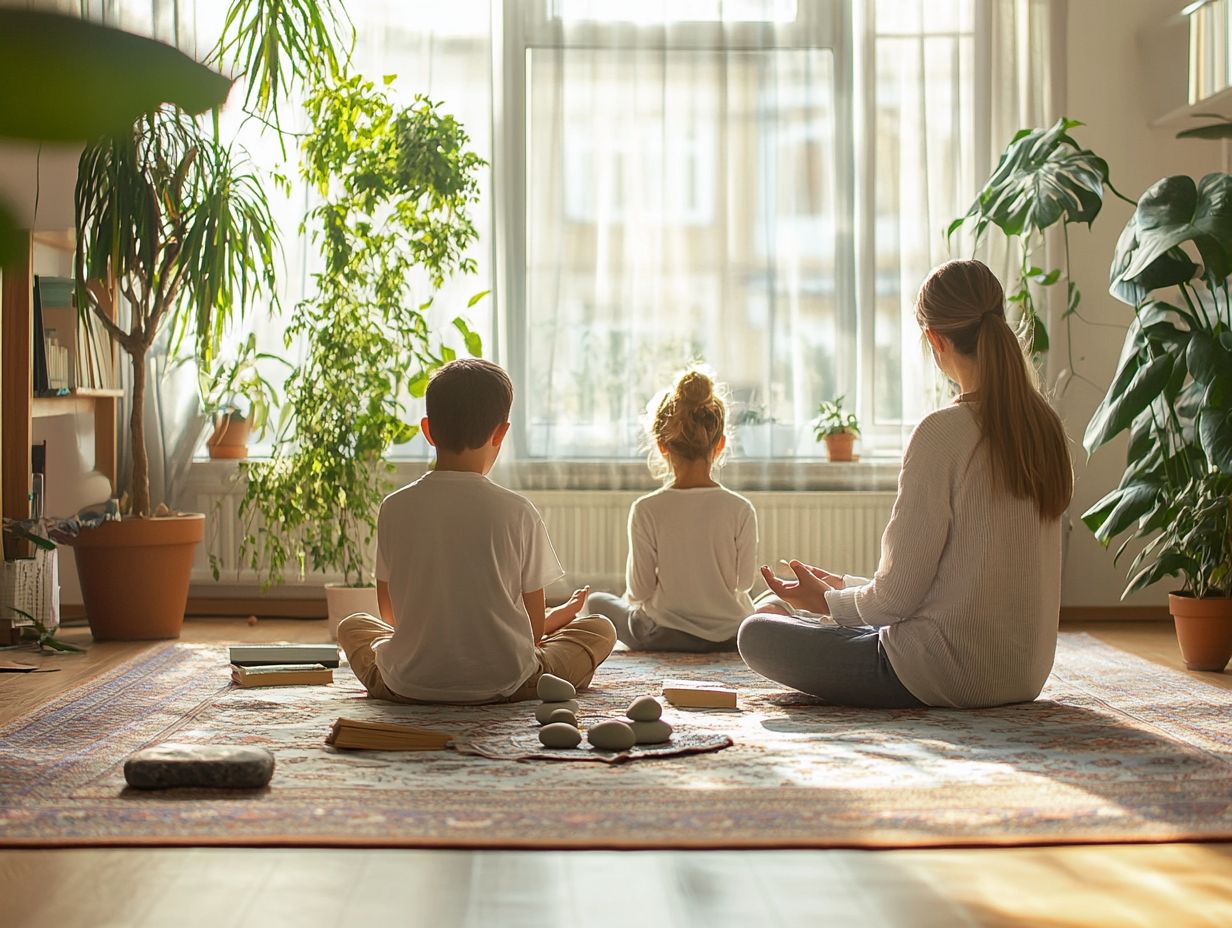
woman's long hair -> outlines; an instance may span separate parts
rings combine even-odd
[[[1043,520],[1058,519],[1068,506],[1073,492],[1073,475],[1065,432],[1059,417],[1041,393],[1018,339],[1007,320],[1003,287],[988,267],[976,260],[955,260],[937,267],[923,283],[915,304],[918,324],[948,338],[960,354],[976,359],[979,381],[973,405],[986,443],[996,484],[1015,497],[1033,500]]]

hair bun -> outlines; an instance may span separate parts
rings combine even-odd
[[[710,377],[700,371],[691,371],[684,374],[678,382],[676,389],[676,395],[678,399],[690,405],[698,406],[707,402],[714,396],[714,384]]]

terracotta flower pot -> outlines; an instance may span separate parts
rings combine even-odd
[[[128,518],[83,530],[72,542],[87,617],[94,640],[137,640],[178,638],[181,631],[195,550],[205,534],[203,513],[150,518]]]
[[[848,432],[843,432],[825,436],[828,458],[832,462],[849,462],[853,460],[853,447],[855,439],[855,434]]]
[[[1232,597],[1210,597],[1201,599],[1185,595],[1169,594],[1169,604],[1184,662],[1189,670],[1222,672],[1232,656]]]
[[[341,620],[353,614],[363,612],[376,617],[380,616],[376,587],[353,587],[336,584],[325,584],[328,613],[328,626],[331,640],[336,640],[338,626]]]
[[[211,436],[207,441],[207,449],[211,459],[245,459],[248,455],[247,445],[250,431],[249,420],[224,415],[219,418]]]

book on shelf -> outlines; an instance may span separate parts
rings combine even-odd
[[[232,681],[242,687],[286,686],[291,685],[326,685],[333,682],[333,670],[317,663],[283,664],[250,667],[232,665]]]
[[[330,669],[339,667],[338,645],[334,644],[256,644],[254,645],[234,645],[229,648],[229,660],[231,664],[243,667],[253,667],[289,664],[318,664]]]
[[[450,732],[385,722],[370,722],[341,717],[333,723],[330,733],[326,737],[326,743],[340,749],[357,749],[399,751],[433,751],[446,749],[455,736]]]
[[[36,396],[49,392],[49,377],[47,361],[45,335],[41,295],[40,277],[35,274],[33,286],[32,332],[32,387]]]

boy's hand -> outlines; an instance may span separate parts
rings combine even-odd
[[[829,615],[829,608],[824,595],[829,590],[841,588],[841,579],[837,578],[838,584],[830,583],[821,575],[832,576],[793,559],[788,565],[796,576],[796,581],[779,579],[766,565],[761,568],[762,575],[771,591],[794,607],[821,615]]]
[[[589,585],[575,591],[565,603],[548,611],[545,620],[545,632],[549,634],[553,633],[564,627],[574,620],[584,609],[590,590]]]

